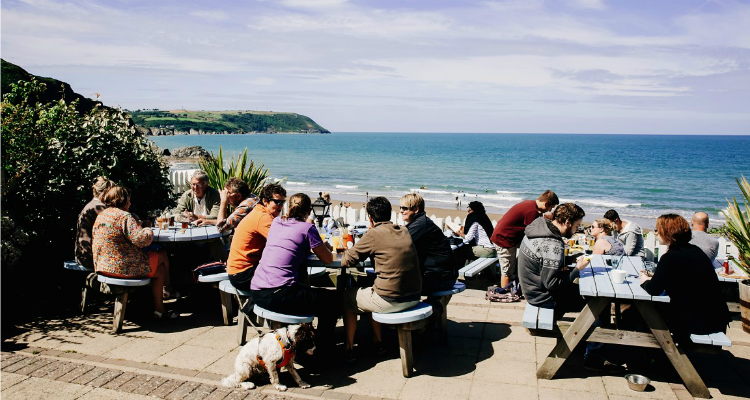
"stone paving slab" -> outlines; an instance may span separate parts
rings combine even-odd
[[[647,374],[654,382],[652,392],[638,393],[630,391],[622,377],[604,377],[582,370],[582,350],[578,348],[553,380],[536,380],[536,371],[554,345],[556,339],[531,336],[519,323],[526,303],[492,304],[483,299],[484,291],[471,289],[453,298],[449,307],[448,346],[439,345],[433,336],[415,336],[415,376],[409,379],[402,377],[395,330],[384,329],[385,344],[389,352],[384,358],[367,354],[367,341],[371,334],[366,320],[360,322],[357,339],[364,342],[362,355],[354,365],[333,364],[330,368],[308,367],[303,357],[299,370],[303,379],[314,386],[310,389],[298,389],[287,371],[280,372],[281,381],[291,389],[283,394],[268,385],[268,377],[252,378],[261,387],[248,391],[221,387],[220,379],[232,372],[235,358],[240,349],[236,344],[236,326],[217,326],[216,314],[206,318],[181,319],[175,324],[141,327],[129,321],[126,331],[119,335],[110,335],[111,311],[65,320],[40,320],[23,327],[27,332],[9,340],[28,347],[15,353],[3,352],[0,356],[2,375],[2,395],[10,397],[33,397],[28,380],[38,378],[34,383],[48,386],[71,385],[59,398],[94,398],[143,399],[147,398],[234,399],[324,399],[347,400],[400,399],[486,399],[500,396],[521,399],[589,399],[630,400],[637,398],[687,399],[691,397],[664,356]],[[716,354],[690,356],[715,399],[749,398],[750,388],[750,336],[742,332],[737,321],[733,321],[730,330],[734,346]],[[632,352],[633,347],[611,346],[623,352]],[[7,396],[6,391],[14,387],[20,396]],[[576,314],[567,314],[563,322],[569,324]]]

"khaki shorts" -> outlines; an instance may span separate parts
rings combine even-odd
[[[366,288],[351,288],[346,290],[344,297],[344,305],[346,309],[359,314],[370,312],[387,313],[398,312],[416,306],[419,302],[418,300],[407,302],[389,302],[376,293],[371,286]]]
[[[515,279],[517,270],[517,253],[518,247],[507,248],[496,246],[497,255],[499,264],[500,270],[501,275],[509,278],[510,279]]]

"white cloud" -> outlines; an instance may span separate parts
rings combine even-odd
[[[726,1],[690,14],[663,16],[646,15],[645,11],[617,9],[625,3],[593,1],[568,2],[564,13],[542,1],[510,0],[444,7],[431,3],[409,3],[409,9],[335,0],[314,2],[298,0],[219,3],[209,10],[202,5],[156,3],[145,7],[121,9],[121,3],[93,3],[88,0],[27,0],[22,3],[2,2],[2,42],[4,58],[82,87],[94,86],[110,100],[128,107],[246,108],[255,101],[267,108],[300,112],[310,110],[330,118],[327,128],[357,130],[356,121],[377,118],[383,130],[389,123],[393,131],[406,122],[394,108],[416,110],[426,118],[408,124],[454,124],[448,120],[464,114],[463,120],[488,121],[499,112],[509,121],[528,121],[525,115],[581,117],[592,114],[637,120],[639,115],[652,117],[656,110],[670,109],[674,115],[721,115],[733,99],[747,98],[749,88],[722,83],[720,91],[707,78],[722,74],[750,75],[750,37],[745,32],[750,23],[750,5]],[[711,91],[712,101],[687,103],[686,98]],[[155,94],[133,83],[146,82],[160,90]],[[479,121],[472,130],[487,131]]]
[[[568,3],[573,7],[582,9],[603,10],[607,7],[606,6],[603,0],[568,0]]]

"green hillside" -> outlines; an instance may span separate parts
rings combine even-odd
[[[77,111],[82,114],[89,112],[95,105],[101,103],[90,99],[74,92],[69,84],[56,79],[32,75],[20,67],[3,59],[0,59],[2,68],[1,81],[1,89],[3,94],[8,93],[11,89],[11,84],[15,84],[19,81],[30,81],[32,77],[45,84],[46,88],[45,92],[40,95],[37,101],[45,104],[54,101],[58,101],[63,98],[68,104],[74,100],[79,100]]]
[[[129,112],[131,118],[146,134],[157,135],[184,134],[190,133],[209,134],[227,133],[231,134],[244,133],[331,133],[306,116],[293,113],[251,111],[201,111],[179,110],[138,110]]]

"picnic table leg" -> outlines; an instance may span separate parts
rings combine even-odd
[[[682,379],[689,392],[695,397],[709,399],[711,396],[708,389],[688,358],[682,350],[676,346],[666,324],[651,302],[647,301],[634,301],[634,302],[640,313],[672,364]]]
[[[230,324],[233,314],[233,310],[232,295],[223,291],[219,291],[221,301],[223,317],[223,322],[225,326]]]
[[[121,330],[123,322],[128,299],[129,292],[127,289],[123,289],[123,291],[116,295],[114,307],[113,329],[113,333],[119,333]]]
[[[573,350],[589,333],[596,319],[606,307],[610,305],[610,300],[605,298],[598,297],[590,299],[574,322],[562,336],[557,338],[557,343],[546,359],[544,363],[537,371],[537,377],[540,379],[551,379],[566,360]]]
[[[412,333],[410,330],[406,330],[403,326],[399,325],[397,328],[399,342],[401,363],[402,363],[402,372],[404,377],[410,377],[413,373],[412,338]]]

